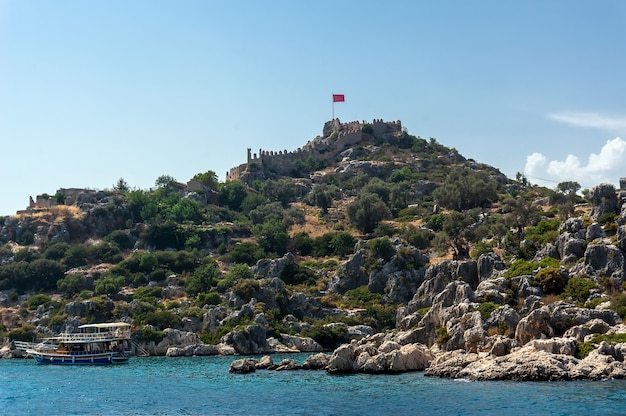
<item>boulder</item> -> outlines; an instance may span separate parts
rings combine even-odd
[[[457,375],[465,368],[472,363],[478,360],[478,354],[472,353],[468,353],[463,350],[456,350],[445,352],[436,356],[425,371],[425,376],[433,376],[447,378],[457,378]]]
[[[325,369],[329,362],[330,356],[326,354],[322,353],[318,353],[307,358],[302,365],[302,369],[313,370],[318,370]]]
[[[282,343],[289,348],[293,348],[300,352],[319,352],[323,351],[323,347],[317,342],[311,338],[285,334],[281,334]]]
[[[514,336],[518,324],[521,318],[518,312],[508,305],[502,305],[491,313],[490,317],[483,323],[483,328],[488,331],[493,328],[497,330],[501,335],[510,336]]]
[[[589,244],[584,252],[585,262],[584,272],[591,276],[606,276],[611,278],[615,287],[620,287],[624,280],[624,254],[619,248],[610,244],[599,243],[595,244]]]
[[[364,267],[368,255],[366,249],[360,249],[346,262],[337,269],[329,284],[328,291],[344,294],[346,292],[368,284],[369,279]]]
[[[354,344],[353,346],[354,341],[349,344],[342,345],[335,350],[331,356],[326,367],[327,372],[332,374],[345,373],[351,373],[355,371],[355,362],[356,358]]]
[[[577,351],[577,344],[575,338],[567,338],[556,337],[549,339],[536,339],[529,342],[529,345],[533,347],[536,351],[544,351],[553,354],[562,354],[574,356]]]
[[[267,355],[264,355],[255,365],[256,369],[269,369],[273,367],[275,366],[271,357]]]
[[[506,355],[500,356],[490,355],[470,363],[452,377],[474,380],[502,380],[506,379],[513,380],[541,381],[566,380],[571,378],[570,372],[579,361],[571,355],[553,354],[541,350],[537,350],[532,346],[526,346]]]
[[[619,213],[621,208],[618,200],[616,191],[613,185],[604,183],[591,188],[589,194],[589,198],[592,208],[591,216],[594,220],[605,214],[612,213]]]
[[[163,339],[154,346],[154,348],[148,348],[150,353],[156,355],[166,355],[168,350],[172,347],[177,347],[183,349],[183,351],[188,351],[184,348],[197,345],[202,343],[196,334],[192,332],[181,331],[173,328],[166,328],[163,332]]]
[[[266,340],[266,329],[260,326],[250,325],[241,330],[233,331],[222,337],[221,342],[231,345],[238,354],[246,355],[253,354],[260,354],[270,352],[272,352]]]
[[[520,320],[516,328],[515,335],[515,339],[517,340],[523,345],[533,339],[551,338],[554,334],[554,330],[550,325],[550,315],[548,311],[542,308],[530,312],[530,314]]]
[[[275,370],[278,371],[292,370],[299,369],[301,368],[294,359],[287,358],[285,359],[284,359],[276,366]]]
[[[259,362],[255,359],[251,358],[245,358],[243,359],[236,360],[231,363],[229,368],[229,372],[233,373],[242,374],[251,373],[256,371],[256,364]]]
[[[498,276],[500,272],[506,269],[506,266],[499,255],[493,252],[485,253],[480,256],[477,263],[477,268],[478,278],[481,282],[488,279]]]
[[[596,222],[593,223],[587,227],[586,236],[585,238],[588,243],[597,239],[603,238],[607,235],[606,234],[602,226]]]

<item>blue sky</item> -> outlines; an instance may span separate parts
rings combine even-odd
[[[626,172],[626,103],[626,29],[626,2],[617,0],[486,1],[292,1],[32,0],[0,0],[0,215],[9,215],[28,206],[28,197],[72,187],[109,189],[122,177],[131,187],[147,189],[164,173],[184,182],[197,173],[213,169],[223,181],[226,170],[245,161],[246,149],[294,150],[321,133],[323,124],[332,117],[331,94],[344,93],[347,101],[335,104],[335,116],[343,121],[380,119],[401,121],[412,135],[436,139],[467,157],[495,166],[511,177],[523,171],[531,182],[553,187],[563,180],[576,180],[586,189],[604,181],[616,184]]]

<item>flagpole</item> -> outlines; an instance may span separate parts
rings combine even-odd
[[[334,98],[333,96],[332,105],[332,120],[334,120]]]

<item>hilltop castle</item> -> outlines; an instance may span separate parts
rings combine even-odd
[[[325,123],[322,136],[318,136],[301,147],[294,151],[267,151],[260,148],[258,153],[253,154],[250,148],[247,149],[247,162],[232,168],[226,174],[226,181],[240,180],[248,182],[260,175],[270,174],[279,176],[291,174],[294,168],[294,163],[298,160],[304,161],[311,158],[324,163],[334,161],[339,153],[349,147],[359,143],[371,142],[372,140],[383,141],[402,133],[402,126],[400,121],[385,122],[381,119],[375,119],[370,123],[363,121],[353,121],[342,124],[338,118]]]

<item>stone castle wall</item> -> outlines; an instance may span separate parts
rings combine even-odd
[[[268,170],[279,175],[285,175],[291,173],[295,160],[304,160],[310,157],[325,162],[335,158],[337,153],[364,140],[363,127],[367,125],[371,126],[373,135],[377,137],[384,137],[385,135],[398,133],[402,131],[401,121],[385,122],[381,119],[374,119],[371,123],[355,121],[341,123],[338,118],[325,123],[323,130],[323,136],[308,142],[302,147],[292,151],[283,150],[277,151],[270,151],[259,149],[258,153],[251,153],[251,149],[247,150],[247,162],[230,169],[226,175],[226,180],[239,180],[243,174],[249,172],[255,164],[257,169]]]

